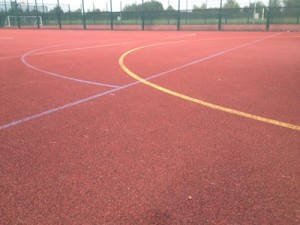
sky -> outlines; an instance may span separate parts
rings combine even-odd
[[[220,0],[180,0],[181,5],[181,9],[192,9],[194,5],[200,6],[207,1],[208,7],[219,7],[220,3]],[[110,10],[110,0],[84,0],[85,8],[87,11],[88,9],[92,10],[93,6],[97,9],[103,11],[107,9]],[[120,8],[134,3],[141,4],[142,0],[112,0],[113,6],[113,11],[120,11]],[[81,7],[82,0],[59,0],[61,5],[66,5],[70,4],[71,10],[82,8]],[[165,9],[170,4],[174,9],[178,9],[178,0],[159,0],[163,5]],[[36,0],[40,5],[43,1],[45,5],[48,3],[53,5],[57,4],[57,0]],[[249,2],[253,2],[256,0],[236,0],[242,7],[249,5]],[[17,1],[26,3],[26,2],[34,4],[35,0],[17,0]],[[261,0],[267,5],[269,0]],[[227,0],[222,0],[224,5]],[[143,0],[146,2],[151,0]],[[5,0],[8,2],[10,0]]]

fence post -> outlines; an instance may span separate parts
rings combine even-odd
[[[177,31],[181,30],[180,29],[180,0],[178,0],[178,6],[177,19]]]
[[[15,0],[15,6],[14,6],[16,10],[17,18],[18,27],[20,30],[21,27],[19,13],[19,5]]]
[[[7,9],[6,0],[4,0],[4,4],[6,16],[8,14]]]
[[[96,23],[96,15],[95,8],[95,4],[93,1],[93,16],[94,26]]]
[[[12,0],[10,0],[10,9],[12,14],[14,15],[14,12]]]
[[[222,29],[222,0],[220,0],[220,7],[219,12],[218,27],[218,31],[221,31]]]
[[[86,30],[86,18],[85,13],[84,0],[82,0],[82,12],[83,26],[84,30]]]
[[[119,21],[121,25],[122,23],[122,1],[120,1],[120,21]]]
[[[35,0],[35,6],[36,14],[37,28],[40,29],[40,25],[39,16],[37,4],[37,0]]]
[[[111,8],[110,17],[110,22],[111,30],[113,30],[113,13],[112,4],[112,0],[110,0],[110,10]]]
[[[7,9],[6,0],[4,0],[5,14],[4,23],[3,23],[5,27],[6,18],[8,15]]]
[[[270,27],[271,13],[271,6],[272,0],[269,0],[268,12],[267,16],[266,27],[266,31],[269,31]]]
[[[56,11],[58,21],[59,29],[62,29],[61,16],[61,11],[60,4],[59,0],[57,0],[57,11],[56,9],[57,13]]]
[[[71,13],[70,4],[68,4],[68,8],[69,18],[69,23],[71,26],[72,22]]]
[[[188,0],[186,0],[186,11],[185,24],[187,24],[188,18]]]
[[[42,14],[43,22],[45,23],[46,22],[45,17],[45,8],[44,1],[42,0]],[[28,6],[29,8],[29,5]],[[28,11],[29,11],[29,10],[28,9]]]
[[[141,17],[142,21],[142,30],[144,30],[145,26],[145,13],[144,4],[144,0],[142,0],[142,19]]]
[[[105,10],[106,24],[108,25],[109,24],[108,13],[108,2],[106,2],[106,12]]]

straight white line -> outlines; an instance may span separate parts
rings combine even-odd
[[[38,55],[48,54],[64,52],[73,51],[85,50],[86,49],[93,48],[93,46],[90,46],[86,47],[78,48],[62,50],[44,52],[36,53],[32,53],[31,56]],[[221,38],[206,38],[202,39],[192,40],[190,41],[202,41],[221,40],[230,40],[234,39],[257,38],[255,37],[239,37],[233,38],[231,37],[225,38],[219,37]],[[178,36],[162,38],[160,40],[172,39],[189,37],[194,36],[196,36],[196,34],[190,34],[186,35]],[[20,55],[14,55],[16,56],[12,56],[0,57],[0,60],[10,59],[14,58],[18,58],[22,56]],[[66,44],[63,44],[50,46],[53,47],[58,47],[60,46],[71,45],[75,43],[71,43]],[[128,44],[132,43],[136,43],[134,42],[128,42]],[[41,48],[40,50],[44,49],[45,48]],[[101,46],[97,46],[95,47],[99,47]],[[91,42],[86,42],[89,43]],[[262,37],[261,35],[260,37]],[[47,46],[46,48],[48,48]]]
[[[135,42],[121,42],[123,43],[113,44],[102,45],[94,46],[90,46],[78,48],[74,48],[68,49],[59,50],[44,52],[30,54],[33,55],[42,55],[47,54],[60,53],[64,52],[77,51],[89,49],[94,49],[99,48],[110,47],[122,45],[128,44],[132,44]]]
[[[46,48],[55,47],[59,47],[68,45],[79,44],[94,43],[91,41],[87,42],[77,43],[71,43],[59,44],[46,47],[40,48],[38,49],[41,50]],[[13,56],[8,56],[0,57],[0,60],[10,59],[14,58],[18,58],[22,56],[23,55],[15,55]],[[48,54],[53,53],[57,53],[62,52],[65,50],[59,50],[57,51],[51,51],[43,53],[44,52],[40,53],[30,54],[32,55],[45,54],[50,53]],[[84,50],[86,48],[92,48],[92,46],[88,46],[90,47],[83,47],[82,50]],[[74,49],[68,49],[66,51],[71,51]],[[76,48],[75,50],[81,50],[80,48]],[[102,41],[106,41],[108,40],[104,40]],[[132,42],[127,42],[130,43]],[[98,40],[97,42],[99,42]]]
[[[0,60],[8,59],[17,58],[21,56],[8,56],[6,57],[0,57]]]
[[[102,97],[107,95],[124,89],[138,84],[140,83],[139,81],[135,81],[126,85],[109,90],[92,96],[85,98],[81,99],[77,101],[60,106],[43,112],[29,116],[19,120],[14,121],[10,123],[3,125],[0,126],[0,131],[6,129],[10,127],[24,123],[28,121],[36,119],[40,117],[54,113],[71,107],[77,105],[90,101],[96,98]]]
[[[117,88],[101,93],[85,98],[71,103],[60,106],[56,108],[51,109],[37,114],[31,115],[33,116],[26,117],[22,119],[14,121],[10,123],[0,126],[0,130],[3,130],[10,127],[27,122],[28,121],[36,119],[43,116],[51,114],[55,112],[60,111],[67,108],[89,101],[98,97],[99,97],[115,92],[115,91],[120,90],[120,88]]]
[[[163,72],[161,72],[155,75],[151,76],[151,79],[153,79],[170,73],[193,65],[210,59],[215,57],[220,56],[235,50],[249,46],[262,41],[272,38],[280,34],[281,33],[276,33],[278,34],[273,34],[275,35],[265,37],[258,40],[252,41],[252,42],[241,45],[228,49],[213,54],[199,59],[183,65],[178,67],[173,68]],[[145,48],[150,46],[145,46],[144,48]],[[146,79],[144,80],[150,80],[148,79],[150,78]],[[142,48],[139,49],[143,49],[143,47]],[[159,45],[158,43],[157,45]],[[154,44],[153,46],[155,46]]]

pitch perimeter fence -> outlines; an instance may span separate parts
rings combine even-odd
[[[80,5],[68,4],[60,4],[59,0],[54,4],[48,4],[41,0],[35,0],[33,4],[24,1],[0,0],[0,28],[7,28],[48,29],[82,29],[117,30],[210,30],[214,31],[231,30],[260,31],[281,30],[300,31],[300,1],[294,5],[285,6],[272,4],[272,0],[269,0],[268,5],[253,3],[243,7],[238,4],[234,5],[227,4],[221,1],[219,7],[210,7],[204,3],[200,6],[195,5],[191,8],[188,8],[188,3],[184,9],[180,0],[172,0],[175,4],[166,6],[164,0],[156,1],[153,7],[153,1],[147,1],[141,0],[141,4],[126,5],[123,9],[121,5],[118,11],[113,10],[113,0],[107,0],[105,9],[100,9],[96,7],[94,2],[92,9],[86,7],[87,0],[82,0]]]

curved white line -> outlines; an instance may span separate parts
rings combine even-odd
[[[86,80],[70,77],[66,76],[56,73],[45,70],[32,65],[31,64],[27,62],[26,57],[35,53],[41,50],[53,47],[61,46],[65,46],[63,45],[52,45],[54,46],[49,46],[33,50],[30,51],[26,53],[21,56],[21,62],[28,67],[39,72],[43,73],[60,78],[77,82],[93,85],[106,87],[111,88],[116,88],[120,86],[109,84],[108,84],[97,82]],[[97,47],[105,47],[117,45],[121,45],[119,44],[114,44],[110,45],[96,46]]]

